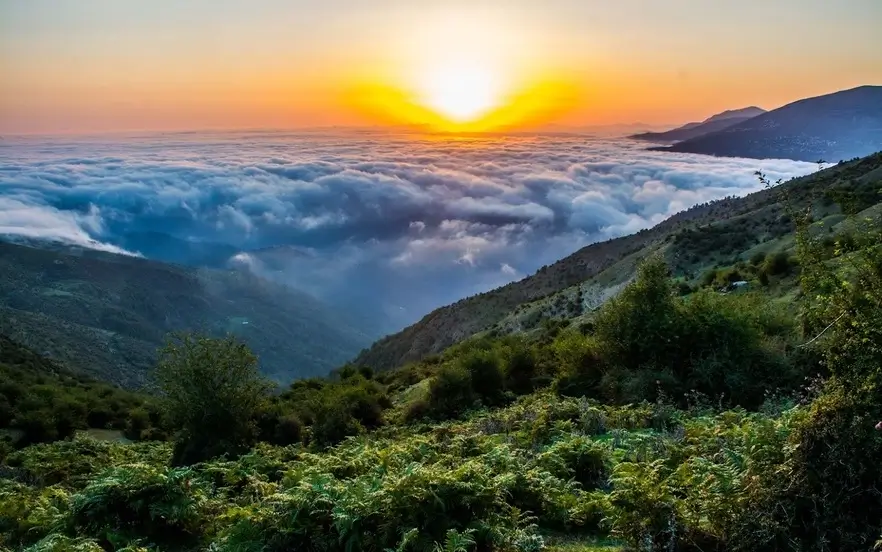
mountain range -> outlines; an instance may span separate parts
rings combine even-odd
[[[280,284],[269,282],[247,272],[188,267],[135,257],[42,243],[25,245],[0,241],[0,332],[84,375],[132,388],[149,385],[149,372],[168,333],[180,330],[202,331],[213,335],[232,333],[245,341],[258,354],[262,372],[282,384],[298,378],[324,375],[347,360],[377,337],[367,326],[356,326],[352,321],[311,296]]]
[[[767,112],[759,107],[752,106],[744,108],[725,111],[712,116],[701,122],[693,122],[665,132],[648,132],[629,136],[629,138],[660,143],[677,142],[706,135],[729,127]]]
[[[857,88],[801,100],[709,133],[687,139],[668,147],[655,148],[662,151],[706,154],[720,156],[758,158],[784,158],[811,162],[822,160],[833,162],[871,154],[882,149],[882,86],[863,86]]]

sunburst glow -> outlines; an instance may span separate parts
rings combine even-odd
[[[548,63],[543,56],[544,46],[530,31],[530,26],[496,10],[475,10],[466,13],[454,12],[432,14],[393,41],[387,63],[378,70],[375,66],[349,95],[351,103],[371,119],[391,123],[411,124],[447,132],[478,132],[519,126],[549,120],[553,113],[569,105],[567,90],[561,82],[552,78]]]
[[[429,69],[424,79],[416,101],[456,123],[465,123],[479,118],[500,105],[502,100],[499,80],[490,68],[474,62],[460,61]]]

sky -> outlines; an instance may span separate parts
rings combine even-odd
[[[250,0],[127,1],[109,0],[0,0],[0,134],[153,130],[298,128],[315,126],[424,125],[444,130],[476,130],[605,125],[636,122],[654,125],[700,120],[721,110],[753,105],[771,109],[801,98],[882,81],[882,3],[878,0],[496,0]]]

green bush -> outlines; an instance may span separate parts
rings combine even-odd
[[[756,408],[762,403],[765,389],[783,387],[794,388],[799,379],[786,360],[781,344],[789,339],[793,331],[792,323],[783,315],[777,314],[758,297],[751,295],[726,296],[707,291],[700,292],[685,298],[676,298],[663,261],[657,259],[646,262],[639,270],[637,278],[616,298],[608,302],[597,314],[594,338],[601,364],[605,366],[601,383],[601,393],[606,399],[619,402],[656,401],[661,391],[684,406],[687,392],[698,392],[715,398],[722,397],[726,403]]]
[[[570,396],[580,396],[584,395],[598,397],[600,393],[599,387],[605,370],[602,360],[598,351],[596,340],[586,337],[576,330],[567,330],[558,336],[551,346],[558,369],[558,375],[554,385],[556,390],[563,395]]]
[[[791,270],[791,261],[789,255],[783,251],[779,251],[767,257],[762,267],[763,272],[769,275],[776,276],[789,274]]]
[[[235,454],[243,452],[254,442],[256,435],[255,418],[267,400],[269,385],[258,372],[257,359],[247,347],[233,338],[217,339],[199,336],[182,335],[173,337],[161,353],[156,375],[161,389],[168,417],[173,425],[179,428],[173,461],[177,465],[195,463],[220,454]]]
[[[14,444],[19,447],[34,443],[47,442],[71,437],[76,431],[91,428],[124,428],[133,410],[144,408],[155,402],[153,398],[146,395],[123,390],[73,374],[30,350],[0,335],[0,429],[9,428],[20,434]]]
[[[523,343],[515,344],[505,365],[504,373],[505,383],[505,388],[517,394],[527,394],[535,389],[538,372],[536,353],[531,347]]]
[[[473,392],[486,404],[492,405],[499,402],[503,391],[504,383],[504,377],[498,356],[492,351],[475,350],[467,353],[458,360],[459,365],[469,374]]]
[[[612,462],[607,448],[594,442],[591,438],[577,437],[573,439],[559,441],[548,448],[538,459],[539,464],[547,469],[554,475],[563,479],[573,479],[577,481],[587,490],[595,489],[605,484],[609,474],[608,467]]]
[[[465,368],[459,365],[445,365],[438,373],[429,385],[428,400],[428,414],[435,419],[444,419],[455,418],[474,406],[476,399],[472,386],[471,375]]]

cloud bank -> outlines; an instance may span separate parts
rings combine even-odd
[[[631,233],[650,226],[690,206],[726,196],[746,194],[760,187],[752,173],[760,169],[774,179],[809,174],[816,166],[795,161],[731,159],[644,151],[645,144],[567,136],[442,138],[411,135],[287,133],[214,133],[87,138],[11,139],[0,144],[0,234],[52,239],[114,252],[127,252],[170,261],[217,266],[240,265],[295,285],[330,301],[369,313],[381,308],[399,325],[410,322],[432,308],[520,278],[592,242]]]

